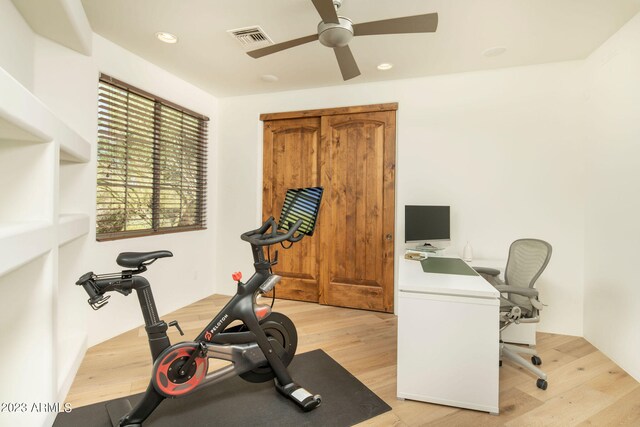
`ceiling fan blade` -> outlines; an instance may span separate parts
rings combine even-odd
[[[320,16],[323,22],[328,23],[339,23],[338,17],[332,0],[312,0],[312,2]]]
[[[274,53],[314,41],[318,40],[318,35],[316,34],[303,37],[276,44],[259,49],[247,52],[248,55],[254,58],[258,58]]]
[[[427,14],[390,19],[357,24],[353,24],[354,35],[357,36],[371,35],[390,34],[415,33],[435,32],[438,25],[438,13]]]
[[[350,79],[356,77],[361,74],[354,57],[348,45],[347,46],[339,47],[334,48],[334,52],[342,74],[343,78],[345,81]]]

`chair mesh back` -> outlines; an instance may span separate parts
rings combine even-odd
[[[552,248],[550,244],[544,241],[536,239],[521,239],[515,241],[511,244],[505,274],[505,283],[510,286],[526,288],[533,288],[536,281],[547,265],[551,256]],[[510,299],[519,305],[530,306],[528,298],[516,295],[511,295]]]

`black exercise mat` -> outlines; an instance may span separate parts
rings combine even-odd
[[[144,424],[145,427],[206,426],[254,426],[265,425],[288,426],[350,426],[381,414],[391,409],[388,405],[322,350],[316,350],[295,356],[288,370],[296,382],[313,393],[322,395],[322,404],[311,412],[305,413],[294,403],[277,392],[272,381],[256,384],[247,382],[237,377],[206,387],[183,398],[175,399],[165,399]],[[111,427],[105,404],[123,399],[116,399],[108,402],[102,402],[74,409],[69,413],[59,413],[53,427]],[[140,399],[142,394],[127,397],[133,406]]]

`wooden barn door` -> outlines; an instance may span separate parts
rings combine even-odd
[[[289,188],[320,186],[319,163],[320,117],[295,119],[269,121],[264,123],[263,182],[263,221],[272,215],[277,219],[283,204],[286,191]],[[277,287],[277,297],[302,301],[319,302],[319,253],[320,241],[316,238],[304,238],[285,252],[280,246],[274,246],[272,253],[278,248],[280,253],[279,262],[273,269],[275,274],[282,276],[282,284]]]
[[[264,216],[279,212],[287,188],[322,185],[325,190],[316,232],[313,237],[304,239],[287,252],[280,250],[280,264],[273,269],[283,277],[282,285],[278,286],[277,293],[279,297],[339,306],[393,312],[395,179],[395,103],[378,106],[371,106],[264,115],[264,149],[263,208]],[[304,118],[287,118],[299,114]]]
[[[325,261],[321,266],[324,270],[320,301],[324,304],[393,312],[394,199],[395,151],[395,112],[387,111],[322,117],[323,150],[324,158],[322,176],[326,194],[324,215],[329,219],[321,230],[321,251]]]

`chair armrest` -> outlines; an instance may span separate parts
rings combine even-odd
[[[507,293],[525,296],[530,297],[538,297],[538,290],[530,288],[521,288],[512,286],[504,285],[493,286],[501,293]]]
[[[481,274],[485,274],[489,276],[499,276],[500,274],[500,270],[492,268],[486,267],[472,267],[477,273]]]

